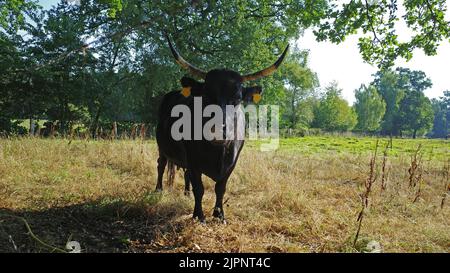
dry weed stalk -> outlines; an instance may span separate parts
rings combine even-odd
[[[420,198],[422,191],[424,181],[423,180],[423,175],[424,171],[421,160],[419,162],[418,175],[416,179],[416,181],[419,185],[418,184],[418,189],[415,195],[413,202],[414,203]]]
[[[137,128],[137,124],[133,124],[131,131],[131,135],[130,138],[134,140],[136,137]]]
[[[359,236],[362,224],[362,221],[364,217],[365,210],[368,206],[369,202],[369,195],[370,195],[373,183],[375,182],[377,178],[376,171],[376,161],[379,141],[377,138],[375,149],[369,165],[370,167],[369,175],[365,182],[365,191],[361,196],[362,207],[360,212],[359,212],[357,220],[358,222],[358,226],[353,245],[355,247]]]
[[[409,187],[413,188],[414,187],[416,186],[417,182],[419,182],[419,178],[421,178],[422,174],[421,166],[422,154],[421,152],[422,144],[419,144],[416,150],[411,158],[411,162],[410,167],[408,170],[409,176]],[[418,171],[418,176],[417,174]]]

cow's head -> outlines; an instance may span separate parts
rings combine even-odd
[[[169,38],[167,37],[168,42],[172,53],[177,63],[182,67],[188,70],[192,75],[204,80],[203,83],[187,77],[182,78],[181,83],[183,88],[190,89],[190,92],[185,93],[185,95],[193,95],[202,96],[208,103],[220,105],[236,105],[244,101],[244,102],[253,101],[258,102],[263,89],[257,86],[253,87],[243,87],[244,82],[256,80],[270,75],[275,72],[282,62],[288,51],[289,44],[274,64],[260,71],[250,74],[244,76],[234,71],[223,69],[216,69],[206,72],[194,66],[185,60],[177,51],[173,46]]]
[[[198,81],[188,77],[181,78],[181,84],[183,88],[182,93],[185,96],[201,96],[205,105],[213,104],[218,105],[222,108],[224,113],[226,105],[231,105],[236,106],[243,102],[260,102],[262,92],[262,88],[258,86],[248,87],[243,86],[244,82],[256,80],[270,75],[276,71],[284,59],[288,50],[289,44],[275,63],[268,67],[260,71],[246,75],[242,75],[237,72],[225,69],[216,69],[206,72],[196,67],[185,60],[173,46],[168,36],[166,36],[171,51],[177,63],[182,67],[190,72],[194,76],[203,80],[203,82]],[[224,116],[224,121],[223,128],[227,123]]]

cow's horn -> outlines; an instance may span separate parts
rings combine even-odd
[[[205,79],[207,73],[197,68],[186,61],[176,50],[173,46],[167,34],[165,35],[169,45],[171,51],[176,61],[179,65],[185,69],[189,70],[191,73],[191,74],[200,78]]]
[[[258,79],[269,75],[276,71],[276,70],[282,62],[284,59],[288,51],[289,47],[289,44],[284,51],[275,63],[269,67],[255,73],[243,76],[243,81],[249,81],[256,80]]]

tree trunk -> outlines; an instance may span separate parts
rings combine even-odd
[[[413,139],[416,139],[417,129],[414,129],[413,134]]]
[[[292,110],[291,115],[292,115],[291,118],[291,124],[292,128],[295,128],[296,126],[296,119],[295,102],[295,98],[293,95],[291,102],[291,112]]]

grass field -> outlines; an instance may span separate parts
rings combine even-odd
[[[229,181],[224,206],[228,224],[224,225],[213,220],[214,183],[204,176],[205,191],[204,208],[208,223],[204,225],[191,219],[193,197],[184,197],[182,171],[177,172],[174,189],[166,189],[162,194],[155,193],[157,148],[154,141],[94,141],[55,139],[0,139],[0,252],[41,252],[60,251],[53,248],[63,249],[67,241],[74,240],[79,242],[84,252],[335,252],[363,252],[368,242],[374,240],[380,243],[384,252],[450,252],[450,205],[448,200],[450,147],[450,141],[394,139],[388,151],[386,169],[382,171],[383,152],[388,139],[380,139],[375,171],[376,178],[369,196],[369,204],[365,212],[358,241],[353,244],[358,224],[357,217],[362,207],[361,199],[370,170],[369,164],[376,142],[376,138],[307,137],[292,139],[282,139],[278,151],[261,153],[258,142],[247,142],[236,168]],[[411,160],[420,143],[421,159],[413,176],[418,178],[415,186],[409,186]],[[387,176],[386,189],[381,191],[381,183],[383,172]]]

